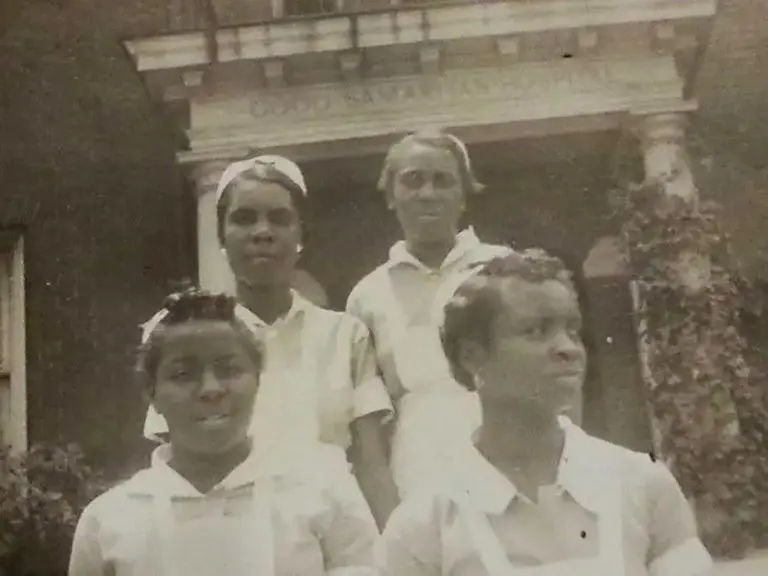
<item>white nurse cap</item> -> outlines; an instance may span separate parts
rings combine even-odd
[[[260,166],[267,166],[279,172],[291,181],[307,196],[307,187],[302,173],[297,164],[287,158],[277,155],[263,155],[249,159],[232,163],[226,168],[219,181],[216,194],[218,203],[224,191],[229,184],[240,175],[251,170],[258,170]]]

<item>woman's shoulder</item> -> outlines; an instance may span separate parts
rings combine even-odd
[[[390,262],[385,262],[374,269],[361,278],[354,286],[349,295],[347,303],[347,310],[351,310],[355,313],[369,309],[376,306],[382,299],[382,292],[385,288],[387,280],[387,273],[391,266]]]
[[[318,443],[311,446],[302,446],[283,453],[278,460],[270,469],[270,475],[277,485],[289,487],[293,485],[311,483],[320,486],[351,475],[351,467],[346,457],[346,453],[336,445]]]
[[[614,463],[618,468],[619,474],[626,489],[631,492],[636,490],[647,493],[653,493],[666,490],[676,486],[677,482],[666,463],[656,456],[653,451],[644,452],[616,444],[587,434],[588,440],[592,445],[596,452],[602,454],[604,458]]]
[[[101,524],[108,524],[112,520],[118,521],[126,516],[135,505],[136,498],[141,496],[147,491],[142,488],[153,484],[152,470],[148,468],[139,471],[129,478],[117,483],[92,500],[83,510],[81,518],[85,520],[97,521]]]
[[[307,313],[311,323],[309,328],[318,332],[317,336],[320,341],[327,340],[331,338],[340,339],[347,339],[351,341],[355,341],[368,335],[369,331],[365,324],[360,318],[348,311],[339,311],[321,307],[314,305],[310,305],[307,309]]]

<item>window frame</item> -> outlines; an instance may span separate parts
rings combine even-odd
[[[18,236],[11,244],[0,252],[0,324],[0,380],[4,389],[0,391],[4,405],[0,407],[0,441],[15,453],[24,451],[28,448],[27,421],[26,354],[24,241],[22,236]]]

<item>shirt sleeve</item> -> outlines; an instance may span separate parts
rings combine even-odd
[[[369,576],[378,575],[377,548],[379,532],[369,507],[361,492],[356,479],[345,464],[330,463],[323,468],[329,479],[325,493],[329,506],[319,531],[320,538],[326,565],[326,573],[330,576]]]
[[[99,535],[100,523],[92,505],[86,508],[77,524],[74,536],[68,571],[68,576],[106,576],[104,561],[101,549]]]
[[[691,508],[674,476],[663,463],[655,463],[651,466],[647,485],[650,509],[650,544],[648,562],[650,576],[702,576],[709,573],[713,566],[711,557],[699,539],[695,520]]]
[[[443,573],[440,535],[441,531],[439,516],[436,512],[435,499],[428,497],[407,499],[393,512],[382,535],[379,558],[384,576],[439,576]]]
[[[354,316],[362,321],[370,328],[372,327],[369,320],[369,316],[364,309],[363,303],[361,284],[357,284],[353,289],[349,295],[346,304],[346,312]]]
[[[393,407],[384,383],[378,373],[376,355],[371,336],[369,331],[361,321],[354,319],[355,324],[352,337],[351,371],[354,390],[354,419],[373,413],[381,411],[387,420],[393,415]]]

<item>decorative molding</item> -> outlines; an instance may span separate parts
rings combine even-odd
[[[285,16],[285,0],[270,0],[271,4],[273,18],[281,18]]]
[[[195,69],[191,69],[182,71],[181,76],[183,85],[187,88],[196,88],[201,86],[203,82],[204,76],[204,70]]]
[[[358,51],[352,51],[339,54],[339,62],[343,77],[347,80],[355,80],[360,78],[362,61],[362,53]]]
[[[354,84],[345,83],[266,90],[229,97],[200,98],[191,102],[192,129],[188,133],[191,149],[179,157],[205,157],[204,150],[216,155],[218,150],[251,147],[274,148],[340,140],[361,141],[412,129],[416,126],[486,127],[490,131],[496,126],[572,118],[652,113],[686,110],[696,105],[682,100],[682,83],[671,55],[609,60],[569,60],[447,72],[439,76],[419,76],[359,81]]]
[[[279,59],[274,59],[270,60],[267,60],[262,63],[265,78],[268,88],[282,88],[286,86],[286,83],[284,69],[284,62]]]
[[[440,74],[440,64],[441,52],[439,46],[425,46],[419,49],[419,58],[421,71],[426,74]]]
[[[216,34],[219,62],[281,58],[308,53],[362,49],[369,48],[488,37],[504,37],[637,23],[644,26],[651,23],[662,22],[709,20],[716,15],[717,0],[588,0],[578,2],[567,0],[540,0],[535,2],[512,2],[474,3],[425,7],[421,10],[393,9],[387,11],[327,16],[323,18],[272,22],[220,29]],[[210,63],[205,35],[202,31],[128,40],[125,45],[140,72],[205,65]]]
[[[675,24],[672,22],[661,22],[653,26],[653,35],[651,44],[654,50],[659,51],[674,51],[676,48],[676,40],[677,36]]]
[[[496,47],[500,56],[507,58],[518,58],[520,51],[520,38],[511,36],[509,37],[496,38]]]
[[[582,53],[590,53],[595,51],[598,46],[599,36],[597,30],[579,30],[577,34],[577,42],[579,49]]]
[[[675,28],[674,24],[667,22],[662,22],[654,26],[654,35],[655,39],[664,42],[668,42],[672,41],[675,37]]]
[[[665,100],[661,99],[655,102],[649,102],[633,106],[630,110],[630,115],[627,121],[626,126],[630,133],[641,138],[645,138],[648,131],[648,126],[662,122],[668,122],[669,117],[675,118],[675,122],[685,122],[688,114],[695,112],[698,108],[698,100],[690,100],[673,99]]]

